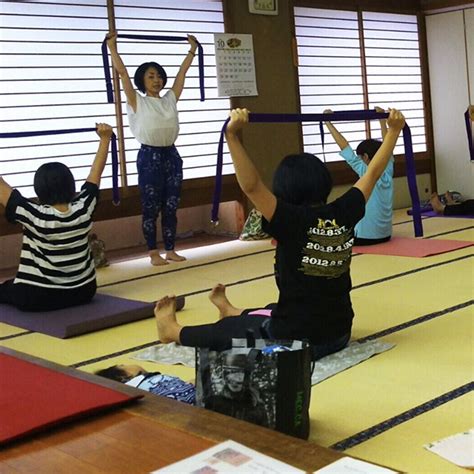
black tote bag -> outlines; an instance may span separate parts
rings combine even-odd
[[[272,340],[247,338],[248,339],[233,339],[233,348],[225,351],[213,351],[202,348],[196,348],[196,405],[263,426],[300,438],[307,439],[309,434],[309,408],[311,388],[311,351],[308,343],[299,341]]]

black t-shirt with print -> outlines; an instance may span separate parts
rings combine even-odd
[[[277,282],[280,292],[277,306],[272,315],[270,331],[275,338],[308,339],[315,344],[328,342],[349,332],[352,324],[353,312],[350,298],[351,280],[349,271],[353,241],[353,227],[365,214],[365,200],[361,190],[352,187],[348,192],[331,203],[320,206],[296,206],[278,200],[276,210],[271,222],[263,221],[263,229],[278,241],[275,259],[275,270]]]

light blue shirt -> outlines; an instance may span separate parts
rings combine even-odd
[[[389,161],[386,168],[376,184],[366,205],[365,217],[357,223],[355,227],[355,236],[360,238],[369,239],[379,239],[391,236],[392,232],[393,204],[393,187],[394,159],[392,155]],[[339,153],[343,158],[360,177],[366,173],[368,166],[354,151],[349,145]]]

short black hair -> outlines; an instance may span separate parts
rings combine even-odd
[[[69,168],[62,163],[56,162],[50,162],[40,166],[36,172],[34,178],[34,189],[39,199],[40,203],[50,205],[70,203],[75,195],[75,180]]]
[[[126,373],[126,371],[120,368],[116,365],[107,368],[96,371],[95,374],[103,377],[123,383],[125,383],[132,378]]]
[[[146,71],[150,68],[156,69],[159,75],[163,81],[163,87],[165,87],[167,80],[167,76],[166,72],[162,66],[155,62],[147,62],[140,65],[137,69],[134,76],[134,82],[136,86],[142,93],[146,92],[144,84],[144,78]]]
[[[378,140],[372,139],[366,139],[359,143],[356,150],[356,154],[360,156],[367,154],[369,160],[373,160],[372,159],[382,144],[382,142]]]
[[[273,178],[273,191],[276,197],[288,203],[298,205],[305,205],[322,204],[326,203],[332,188],[332,178],[326,166],[319,158],[312,154],[306,153],[285,156],[277,168]]]
[[[247,355],[243,354],[226,354],[224,357],[224,361],[223,368],[224,372],[232,372],[239,371],[243,369],[247,368],[248,364]]]

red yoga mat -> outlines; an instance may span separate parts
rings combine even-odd
[[[424,257],[449,252],[474,245],[474,242],[467,241],[453,240],[427,239],[406,238],[402,237],[393,237],[390,241],[379,244],[364,246],[353,246],[353,253],[364,254],[370,254],[415,257]]]
[[[135,399],[141,398],[141,395],[131,396],[36,364],[5,354],[0,354],[0,445],[40,430],[112,407],[121,405]]]

